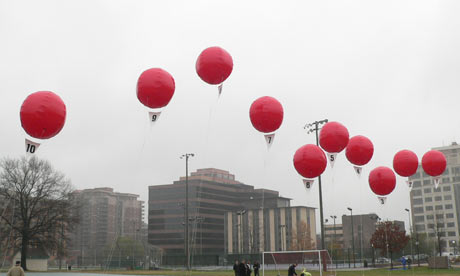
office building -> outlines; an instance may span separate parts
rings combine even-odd
[[[341,224],[330,224],[326,224],[324,225],[325,233],[325,243],[327,248],[344,248],[344,240],[343,225]]]
[[[433,177],[426,174],[420,165],[416,174],[410,177],[412,184],[412,189],[410,193],[410,198],[412,214],[412,222],[415,227],[413,231],[419,234],[424,234],[431,238],[435,238],[440,237],[442,250],[446,252],[458,252],[459,231],[460,219],[460,147],[457,143],[453,143],[449,146],[433,148],[442,152],[445,156],[447,160],[447,167],[443,174],[438,188],[435,187]]]

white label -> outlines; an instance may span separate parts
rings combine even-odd
[[[218,84],[218,95],[220,96],[222,92],[223,87],[223,83],[222,82],[219,86]]]
[[[337,155],[337,153],[327,153],[328,159],[331,166],[331,168],[333,168]]]
[[[303,179],[303,183],[306,190],[307,190],[311,189],[314,182],[314,179]]]
[[[271,133],[273,134],[268,134],[264,135],[267,145],[268,148],[270,148],[273,143],[275,135],[275,133]]]
[[[413,185],[413,181],[407,180],[406,183],[410,189],[411,189]]]
[[[25,149],[27,154],[34,154],[40,145],[39,143],[34,142],[27,139],[25,139]]]
[[[386,199],[386,197],[378,196],[379,203],[380,202],[383,206],[386,202],[387,197]]]
[[[358,166],[353,166],[355,171],[358,176],[361,176],[362,171],[362,167]]]
[[[435,186],[435,188],[436,190],[441,182],[441,176],[435,176],[437,177],[433,177],[434,184]]]
[[[152,124],[154,123],[158,120],[161,113],[162,112],[149,112],[149,118]]]

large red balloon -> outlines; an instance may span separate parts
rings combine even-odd
[[[348,143],[349,139],[349,134],[347,128],[341,124],[337,122],[327,122],[322,128],[319,137],[319,143],[322,148],[327,152],[332,153],[338,153],[345,149]]]
[[[60,132],[64,125],[66,117],[66,106],[59,96],[49,91],[40,91],[30,94],[24,101],[20,110],[20,118],[23,129],[31,136],[38,139],[47,139],[56,135]]]
[[[253,102],[250,108],[250,119],[252,124],[257,130],[261,132],[268,133],[276,131],[281,125],[283,120],[284,113],[283,108],[280,102],[274,98],[267,96],[259,98]]]
[[[393,161],[393,167],[396,173],[401,176],[406,177],[408,177],[416,173],[418,166],[418,159],[417,155],[413,152],[409,150],[402,150],[395,154]]]
[[[223,82],[228,78],[232,71],[233,67],[233,61],[231,56],[228,52],[223,49],[219,47],[211,47],[204,50],[199,56],[196,62],[196,69],[197,73],[202,80],[210,84],[219,84]]]
[[[313,178],[317,177],[323,173],[327,165],[327,160],[325,154],[321,149],[321,148],[315,145],[311,144],[307,144],[298,149],[295,154],[293,160],[295,168],[299,174],[306,178]]]
[[[423,155],[422,160],[422,166],[424,170],[428,175],[433,176],[439,176],[445,171],[447,162],[446,158],[442,152],[435,150],[430,150]]]
[[[174,93],[175,89],[175,83],[173,77],[166,71],[162,69],[158,68],[152,68],[143,72],[140,76],[137,83],[137,96],[140,102],[146,106],[152,108],[160,108],[166,106],[170,101]]]
[[[351,138],[350,139],[346,148],[346,156],[349,161],[353,164],[358,166],[362,166],[368,163],[371,159],[373,155],[374,148],[372,142],[368,138],[364,136],[359,135]]]
[[[369,177],[369,184],[371,189],[374,193],[378,195],[383,196],[390,194],[394,189],[396,185],[396,177],[394,173],[391,169],[387,167],[382,166],[374,169],[370,172]]]

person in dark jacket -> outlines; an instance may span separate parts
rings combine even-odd
[[[238,260],[236,260],[234,265],[233,268],[235,276],[239,276],[239,264]]]
[[[246,268],[246,276],[251,276],[251,272],[252,272],[250,263],[251,262],[247,261]]]
[[[259,273],[260,265],[258,261],[257,261],[253,264],[254,276],[259,276]]]
[[[246,263],[244,259],[240,262],[239,267],[239,276],[246,276],[246,272],[247,274],[246,269],[247,271],[246,267]]]
[[[297,276],[297,274],[295,270],[295,269],[297,265],[298,264],[293,264],[289,267],[288,272],[288,276],[295,276],[293,275]]]

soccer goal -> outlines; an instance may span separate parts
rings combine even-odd
[[[306,250],[304,251],[285,251],[263,252],[262,257],[262,276],[265,276],[267,271],[276,271],[277,275],[287,275],[288,270],[291,265],[297,264],[296,273],[300,276],[303,270],[312,273],[314,270],[316,275],[325,276],[336,275],[336,271],[331,258],[327,250]]]

